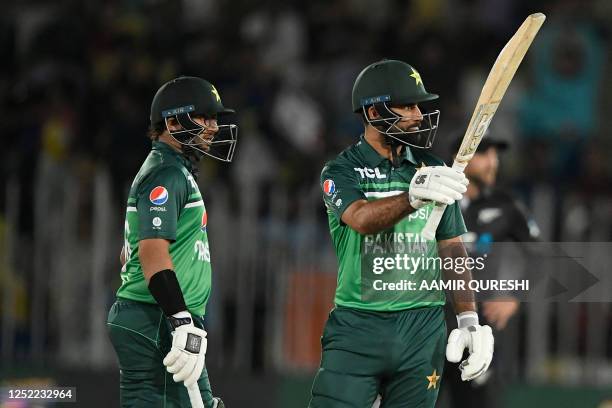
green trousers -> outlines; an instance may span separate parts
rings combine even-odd
[[[370,408],[379,393],[382,397],[381,408],[433,408],[437,399],[444,363],[446,336],[446,326],[442,306],[394,312],[376,312],[336,307],[330,314],[322,339],[322,354],[321,365],[313,384],[309,408]]]
[[[161,408],[190,407],[189,396],[183,382],[175,383],[171,374],[167,372],[162,360],[171,349],[171,334],[162,311],[158,306],[119,298],[112,306],[108,314],[107,325],[109,336],[118,357],[120,372],[120,399],[122,408]],[[213,406],[212,392],[205,368],[198,383],[205,406],[208,408]],[[194,324],[203,329],[203,318],[194,316]]]

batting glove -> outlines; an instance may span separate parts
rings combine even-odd
[[[206,331],[205,331],[194,326],[190,315],[186,312],[180,312],[170,318],[170,323],[174,329],[172,333],[172,345],[171,350],[162,361],[168,372],[174,374],[173,378],[175,382],[184,382],[186,388],[197,382],[203,370],[205,362],[205,355],[207,347]]]
[[[455,200],[460,200],[463,194],[467,190],[467,186],[469,182],[464,173],[446,166],[432,166],[428,167],[424,166],[417,170],[411,181],[409,192],[410,204],[413,208],[417,209],[430,202],[436,202],[451,205]]]
[[[461,377],[463,381],[470,381],[480,376],[486,372],[492,360],[494,347],[494,340],[491,328],[487,325],[481,327],[478,323],[478,315],[474,312],[464,312],[457,316],[459,327],[450,333],[446,350],[446,357],[449,362],[457,363],[462,359],[465,348],[468,348],[469,353],[469,357],[460,364]]]

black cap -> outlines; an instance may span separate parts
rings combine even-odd
[[[490,138],[484,137],[477,149],[476,152],[483,152],[487,150],[491,147],[494,147],[500,152],[507,150],[509,147],[509,143],[506,141],[489,137]]]
[[[496,148],[498,152],[503,152],[509,148],[509,142],[489,136],[486,133],[477,148],[476,153],[482,153],[486,151],[491,147]],[[461,145],[463,138],[463,134],[455,140],[451,146],[451,153],[453,156],[456,155]]]

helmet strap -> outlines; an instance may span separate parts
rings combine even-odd
[[[393,168],[399,168],[401,164],[401,155],[398,153],[398,149],[401,153],[403,145],[400,142],[393,138],[385,135],[385,143],[390,147],[391,151],[392,160],[391,160]],[[400,149],[397,148],[400,147]]]
[[[199,174],[199,169],[198,165],[199,160],[203,157],[203,153],[195,149],[190,146],[183,146],[182,148],[184,156],[189,160],[190,164],[190,172],[197,181]]]
[[[380,118],[386,120],[383,122],[387,125],[373,125],[384,137],[385,144],[389,146],[391,150],[392,160],[392,164],[394,168],[400,167],[401,163],[400,156],[398,153],[398,145],[401,149],[402,144],[396,139],[386,134],[391,128],[395,126],[399,119],[387,106],[384,102],[372,104]],[[391,123],[387,122],[389,121],[394,121]],[[367,111],[365,113],[367,116]]]

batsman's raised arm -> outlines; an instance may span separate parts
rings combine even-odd
[[[341,221],[361,234],[374,234],[390,228],[402,219],[432,201],[443,202],[451,205],[455,200],[459,200],[465,192],[468,181],[463,173],[444,166],[433,166],[418,168],[411,180],[409,192],[402,192],[394,196],[382,198],[372,201],[360,197],[347,205],[341,216]],[[332,184],[334,189],[333,197],[339,197],[335,200],[331,199],[327,205],[332,208],[340,199],[340,205],[335,207],[341,207],[343,198],[341,192],[348,191],[346,195],[350,196],[352,191],[353,197],[358,197],[362,194],[367,194],[360,190],[357,181],[350,178],[341,176],[342,172],[326,166],[322,175],[322,187],[325,192],[326,185]],[[334,182],[334,174],[339,183]]]
[[[360,234],[371,234],[376,233],[391,227],[404,217],[405,217],[416,210],[409,204],[409,198],[407,193],[403,193],[397,196],[390,197],[371,202],[364,200],[360,200],[355,202],[348,207],[342,215],[342,221]]]

